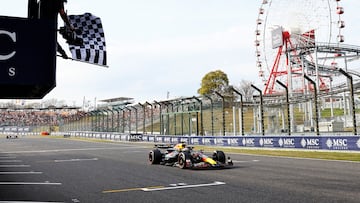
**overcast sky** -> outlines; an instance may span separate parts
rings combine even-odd
[[[256,22],[260,5],[262,0],[252,1],[236,0],[105,0],[69,0],[65,7],[69,14],[81,14],[89,12],[102,19],[107,46],[109,68],[106,68],[57,58],[57,87],[43,99],[52,99],[65,100],[72,104],[82,105],[83,98],[93,101],[118,97],[132,97],[137,102],[171,99],[182,96],[188,97],[196,95],[203,76],[208,72],[220,69],[226,73],[232,85],[238,85],[241,80],[251,81],[255,84],[260,83],[256,66],[255,49],[254,45]],[[359,0],[348,0],[341,3],[345,10],[344,18],[346,25],[345,37],[346,43],[360,45],[359,35],[360,30],[358,10],[360,6]],[[20,16],[24,18],[27,14],[27,0],[12,0],[1,3],[0,15]],[[64,24],[59,20],[59,25]]]

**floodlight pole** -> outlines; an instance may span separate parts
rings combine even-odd
[[[284,84],[278,80],[275,81],[284,88],[286,92],[286,104],[287,112],[288,128],[288,134],[290,137],[291,133],[291,124],[290,113],[290,109],[289,96],[288,87]]]
[[[319,120],[318,115],[319,117],[318,113],[319,113],[318,109],[317,94],[317,90],[316,83],[310,78],[306,75],[304,73],[304,78],[308,80],[314,87],[314,98],[315,112],[315,116],[316,130],[316,134],[319,135],[320,135],[319,130]]]

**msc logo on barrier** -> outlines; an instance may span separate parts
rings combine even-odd
[[[274,139],[272,138],[261,138],[259,141],[260,146],[272,146],[270,147],[274,146]]]
[[[327,147],[330,149],[332,148],[333,149],[340,149],[340,150],[344,149],[348,149],[348,140],[346,139],[332,139],[328,138],[326,142]]]
[[[243,144],[243,146],[255,146],[255,138],[243,138],[242,142]]]
[[[278,142],[280,147],[290,148],[294,148],[295,146],[295,139],[293,138],[280,138]]]
[[[239,145],[238,140],[237,138],[231,138],[233,139],[228,139],[228,145],[233,145],[238,146]]]
[[[302,138],[301,141],[301,145],[303,148],[316,149],[320,149],[320,139],[316,138]]]

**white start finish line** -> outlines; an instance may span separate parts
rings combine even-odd
[[[204,187],[213,186],[224,185],[227,183],[223,182],[216,181],[212,183],[202,184],[188,185],[184,183],[175,184],[169,187],[150,188],[143,188],[140,190],[147,192],[157,191],[168,190],[180,189],[189,188]]]

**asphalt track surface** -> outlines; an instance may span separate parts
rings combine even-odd
[[[284,158],[238,154],[229,154],[234,161],[234,168],[218,170],[183,170],[178,168],[158,165],[150,165],[147,161],[147,153],[152,148],[140,144],[126,143],[104,143],[80,141],[71,139],[33,138],[6,139],[0,136],[0,202],[95,202],[188,202],[360,202],[360,163],[303,159]]]

